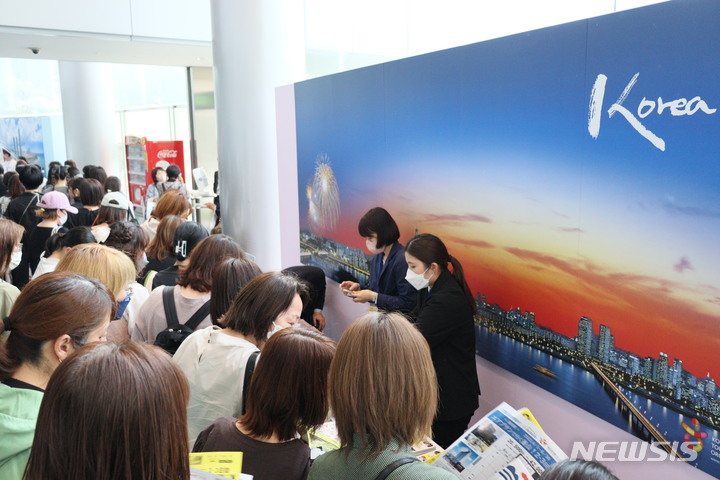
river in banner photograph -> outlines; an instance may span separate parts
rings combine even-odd
[[[620,408],[620,401],[608,394],[599,380],[589,371],[501,334],[493,332],[482,326],[476,324],[476,351],[484,358],[546,390],[634,435],[638,434]],[[622,391],[628,398],[659,431],[671,442],[681,442],[686,432],[683,422],[694,431],[704,431],[709,436],[702,440],[703,446],[696,461],[690,463],[711,475],[720,478],[720,438],[717,430],[703,424],[697,429],[692,428],[692,418],[621,386]]]

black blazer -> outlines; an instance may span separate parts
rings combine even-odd
[[[444,269],[429,292],[427,288],[419,291],[417,306],[413,312],[414,322],[429,344],[438,380],[439,391],[438,421],[456,420],[468,415],[472,415],[478,406],[478,396],[480,392],[476,369],[475,348],[475,334],[473,310],[462,288],[448,271]]]
[[[326,292],[326,280],[324,271],[318,267],[303,265],[286,268],[282,271],[292,273],[307,283],[310,289],[310,301],[304,306],[301,318],[311,325],[313,325],[312,315],[316,309],[323,310]]]
[[[396,310],[406,314],[411,312],[416,305],[417,293],[416,289],[405,280],[408,268],[404,255],[404,247],[398,242],[394,242],[384,265],[382,261],[383,253],[377,254],[372,258],[370,265],[370,280],[367,288],[378,293],[377,305],[379,309],[390,311]]]

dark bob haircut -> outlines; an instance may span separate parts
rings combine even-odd
[[[300,296],[304,307],[309,300],[309,293],[306,283],[301,280],[294,275],[280,272],[268,272],[254,278],[241,290],[226,313],[224,323],[225,327],[247,336],[251,335],[259,342],[264,342],[271,327],[278,316],[289,308],[296,294]]]
[[[368,211],[360,220],[358,226],[358,232],[363,237],[369,237],[374,234],[377,235],[377,240],[376,247],[381,248],[393,244],[398,241],[400,235],[398,227],[391,215],[383,207],[375,207]]]
[[[213,277],[213,272],[216,266],[226,258],[245,258],[242,249],[230,236],[219,234],[209,236],[198,243],[188,258],[188,263],[179,269],[178,284],[182,287],[188,287],[199,292],[211,292]],[[178,228],[178,232],[187,223],[191,222],[187,222]]]
[[[95,179],[79,178],[81,179],[76,179],[73,185],[80,193],[80,200],[83,206],[100,206],[104,193],[103,186]]]
[[[287,328],[273,335],[264,346],[247,393],[247,411],[239,422],[255,437],[269,437],[276,434],[280,442],[292,440],[299,433],[303,436],[310,428],[315,428],[324,423],[328,414],[329,404],[327,393],[328,372],[335,352],[335,345],[333,341],[316,332],[299,328]]]
[[[138,341],[124,344],[94,343],[78,350],[59,366],[50,380],[40,407],[33,445],[24,478],[30,480],[60,480],[123,479],[146,480],[164,479],[185,480],[190,477],[187,437],[187,407],[189,388],[184,374],[166,353],[158,348]]]
[[[227,258],[214,268],[212,282],[210,304],[210,314],[213,324],[220,325],[220,320],[227,311],[240,290],[251,280],[263,273],[254,261],[244,258]]]

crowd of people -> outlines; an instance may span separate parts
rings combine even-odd
[[[347,280],[339,288],[354,301],[373,307],[346,330],[337,344],[322,334],[325,276],[316,267],[292,266],[281,272],[263,272],[234,239],[191,221],[187,190],[173,167],[152,170],[152,211],[146,221],[137,220],[117,177],[108,176],[101,167],[78,168],[72,161],[49,166],[47,177],[39,166],[16,164],[3,178],[9,201],[0,204],[4,211],[0,228],[0,479],[189,479],[188,452],[243,451],[243,472],[260,479],[375,479],[392,471],[392,479],[453,479],[452,473],[412,459],[411,446],[430,435],[445,448],[466,430],[478,403],[479,387],[475,370],[473,326],[474,303],[459,260],[449,254],[441,238],[420,233],[402,246],[397,224],[386,210],[375,207],[360,219],[358,231],[373,256],[368,285]],[[305,435],[327,421],[333,415],[341,447],[312,461]]]

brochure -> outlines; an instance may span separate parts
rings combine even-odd
[[[434,461],[432,465],[448,470],[462,480],[481,479],[504,480],[519,478],[535,479],[549,466],[568,457],[563,451],[537,426],[522,414],[504,402],[471,427],[442,454]]]

